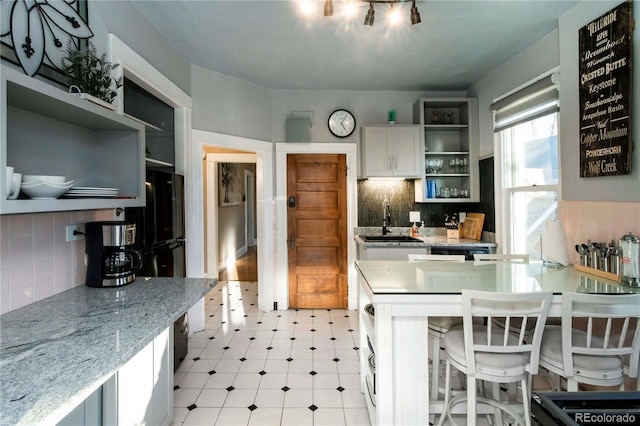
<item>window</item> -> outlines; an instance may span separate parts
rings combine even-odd
[[[556,219],[559,188],[558,133],[558,95],[556,85],[549,76],[491,105],[494,112],[494,129],[498,146],[501,174],[499,183],[501,212],[497,217],[502,217],[503,253],[527,253],[533,257],[539,252],[538,243],[546,221]]]

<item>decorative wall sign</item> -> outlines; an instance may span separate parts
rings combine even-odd
[[[86,40],[94,35],[88,25],[88,13],[87,0],[34,0],[30,1],[18,0],[1,0],[0,5],[0,49],[2,58],[21,66],[25,73],[31,76],[38,74],[65,85],[65,75],[60,71],[61,59],[65,56],[66,43],[70,40],[76,48],[86,47]]]
[[[242,184],[238,172],[238,168],[237,164],[231,163],[219,163],[218,166],[218,187],[219,207],[225,207],[234,206],[242,204],[243,198]]]
[[[579,78],[580,122],[580,177],[623,175],[631,173],[632,143],[632,45],[633,20],[632,2],[627,1],[579,29]]]

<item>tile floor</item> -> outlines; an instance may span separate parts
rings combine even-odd
[[[360,393],[358,350],[358,317],[356,312],[344,310],[298,310],[262,312],[257,307],[257,282],[221,281],[206,297],[206,329],[194,334],[189,342],[189,354],[174,376],[174,425],[370,425],[364,395]]]

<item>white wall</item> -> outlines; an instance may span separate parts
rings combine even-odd
[[[190,65],[166,40],[149,22],[130,1],[112,0],[89,0],[88,6],[89,14],[89,25],[95,35],[91,40],[99,52],[107,52],[108,33],[112,33],[140,55],[187,94],[191,94]]]
[[[422,97],[437,96],[464,97],[466,92],[375,91],[299,90],[272,90],[272,134],[271,138],[273,142],[286,142],[286,119],[291,116],[292,112],[301,111],[313,113],[313,125],[311,131],[311,142],[359,142],[359,129],[362,124],[382,124],[387,123],[387,111],[396,109],[396,124],[413,124],[413,104]],[[350,136],[344,139],[337,138],[328,131],[327,121],[330,113],[339,108],[345,108],[354,114],[356,121],[356,131]]]
[[[194,129],[260,140],[271,140],[271,92],[267,88],[194,65],[191,68],[192,95],[193,105],[192,124]]]
[[[561,70],[560,79],[560,106],[561,110],[560,131],[560,139],[562,172],[562,200],[603,201],[628,201],[635,202],[640,201],[640,150],[638,146],[640,139],[640,122],[638,118],[640,103],[640,66],[637,65],[638,54],[632,59],[637,63],[633,67],[633,107],[632,138],[635,142],[636,146],[632,159],[632,173],[628,175],[585,178],[580,178],[579,149],[579,128],[578,29],[621,3],[620,1],[583,1],[563,15],[560,19],[559,45]],[[634,54],[636,54],[640,45],[640,32],[637,28],[633,33]],[[634,19],[640,23],[640,11],[636,4],[634,8]]]
[[[559,65],[558,31],[554,30],[550,33],[508,61],[474,84],[469,90],[469,96],[478,97],[479,109],[479,137],[480,141],[479,150],[479,157],[484,158],[493,155],[494,146],[493,117],[490,106],[495,99],[532,80]]]

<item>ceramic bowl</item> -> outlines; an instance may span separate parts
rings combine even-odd
[[[65,176],[43,175],[24,175],[22,178],[23,183],[42,182],[61,184],[65,182]]]
[[[22,185],[21,190],[22,192],[32,199],[55,199],[67,192],[70,187],[71,189],[72,184],[60,186],[61,185],[49,184],[44,182],[37,185]]]
[[[67,188],[73,185],[74,181],[72,180],[70,181],[59,183],[43,182],[41,181],[25,183],[24,180],[21,185],[22,188],[29,187],[35,187],[43,185],[47,185],[52,187],[63,188],[63,187]]]

